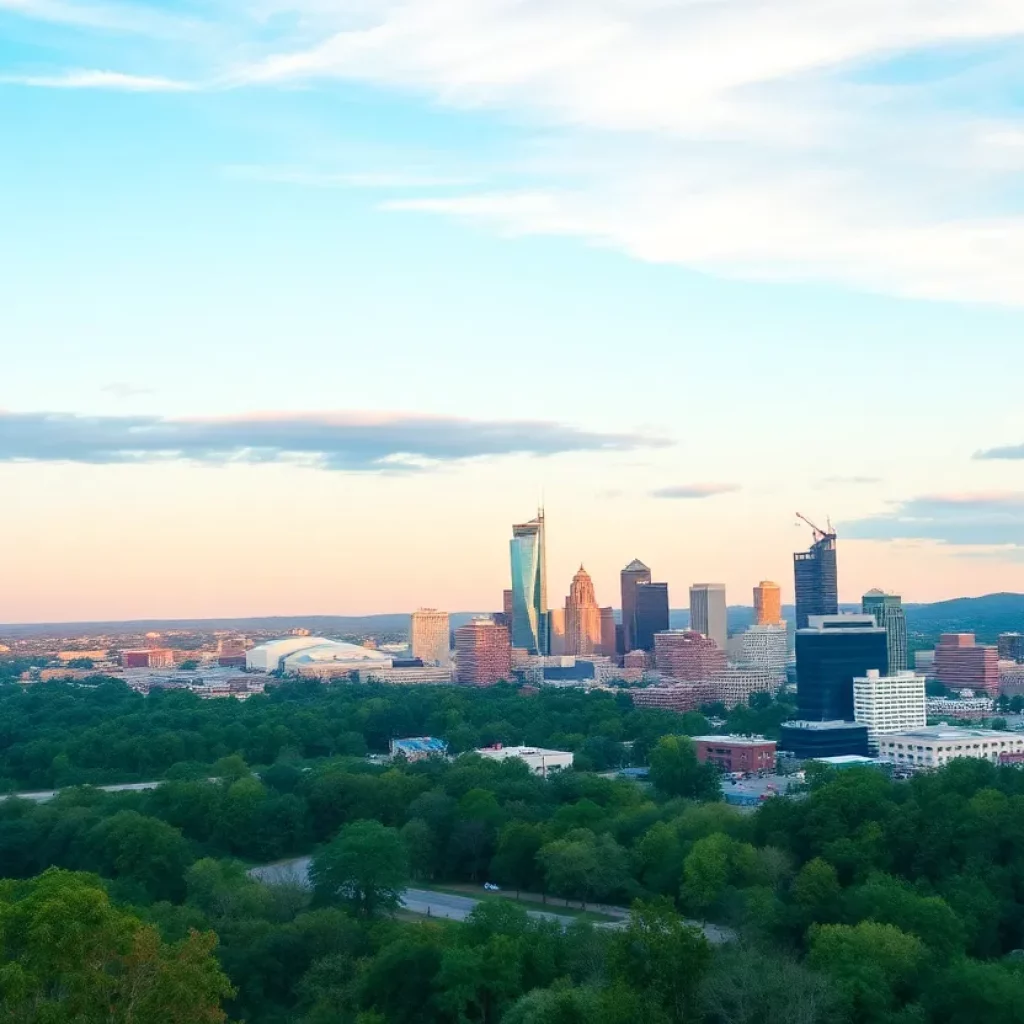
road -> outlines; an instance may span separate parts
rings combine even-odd
[[[49,791],[21,792],[6,794],[0,794],[0,800],[15,798],[28,800],[39,803],[46,802],[56,797],[62,790],[51,790]],[[141,791],[154,789],[161,785],[161,781],[142,782],[91,787],[107,792]]]
[[[472,897],[411,888],[405,891],[402,901],[403,907],[413,913],[444,919],[464,921],[480,901]],[[306,856],[250,869],[249,875],[268,884],[294,883],[308,888],[310,857]],[[714,924],[689,921],[688,923],[701,929],[710,943],[717,944],[733,941],[736,936],[732,929]],[[567,926],[573,919],[569,916],[547,911],[528,910],[526,914],[536,919],[552,920]],[[619,908],[614,908],[622,913],[623,919],[601,923],[597,927],[612,928],[622,928],[628,912]]]

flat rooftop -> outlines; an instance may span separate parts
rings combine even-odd
[[[703,735],[690,738],[695,742],[720,743],[735,746],[761,746],[767,744],[775,745],[776,741],[767,739],[762,736],[724,735]]]
[[[902,731],[897,733],[883,735],[879,739],[889,739],[893,737],[903,737],[912,739],[931,740],[981,739],[987,740],[1012,738],[1014,734],[1007,731],[943,725],[937,725]]]
[[[814,731],[824,731],[854,728],[867,728],[866,725],[853,721],[839,720],[818,721],[810,720],[793,720],[782,723],[782,728],[803,729]]]

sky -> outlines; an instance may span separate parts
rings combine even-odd
[[[0,621],[401,612],[422,605],[458,610],[500,609],[512,524],[547,508],[549,601],[560,603],[580,562],[592,573],[599,602],[618,605],[618,570],[639,556],[685,608],[690,582],[724,581],[731,604],[749,604],[754,583],[775,578],[792,599],[792,555],[812,539],[795,512],[838,529],[841,599],[878,586],[916,602],[1024,588],[1024,12],[1019,0],[228,0],[205,1],[0,0]]]

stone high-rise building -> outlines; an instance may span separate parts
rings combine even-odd
[[[614,659],[617,654],[617,626],[613,607],[602,607],[600,610],[601,644],[600,654]]]
[[[693,584],[690,589],[690,628],[714,640],[720,649],[725,650],[728,636],[727,623],[727,611],[725,585],[716,583]]]
[[[450,664],[450,625],[448,613],[434,609],[421,608],[412,613],[410,625],[410,645],[412,657],[421,659],[425,665],[446,666]]]
[[[650,584],[652,580],[651,570],[638,559],[635,559],[620,572],[623,637],[623,651],[627,653],[639,646],[636,640],[636,589],[639,584]]]
[[[589,575],[581,565],[579,571],[574,576],[565,606],[566,655],[585,656],[596,654],[601,645],[601,621],[600,610],[597,604],[593,584]]]
[[[456,675],[457,682],[464,685],[487,686],[511,678],[511,649],[508,630],[487,617],[475,618],[455,631],[455,644],[457,668]]]
[[[761,626],[776,626],[782,623],[781,589],[778,584],[770,581],[761,581],[753,590],[754,609],[755,615],[753,624]]]

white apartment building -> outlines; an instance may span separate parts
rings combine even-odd
[[[956,758],[965,757],[981,758],[998,763],[1002,755],[1015,755],[1016,759],[1024,757],[1024,735],[984,729],[962,728],[939,725],[880,736],[878,745],[880,759],[902,765],[930,768],[939,767]]]
[[[771,672],[780,679],[784,679],[789,658],[789,643],[786,624],[776,625],[754,625],[738,636],[732,638],[729,642],[729,652],[731,657],[742,664],[756,667]]]
[[[925,677],[910,671],[884,676],[877,670],[870,669],[864,677],[855,677],[853,681],[854,718],[856,722],[867,726],[869,747],[877,751],[880,736],[924,727],[927,723]]]

